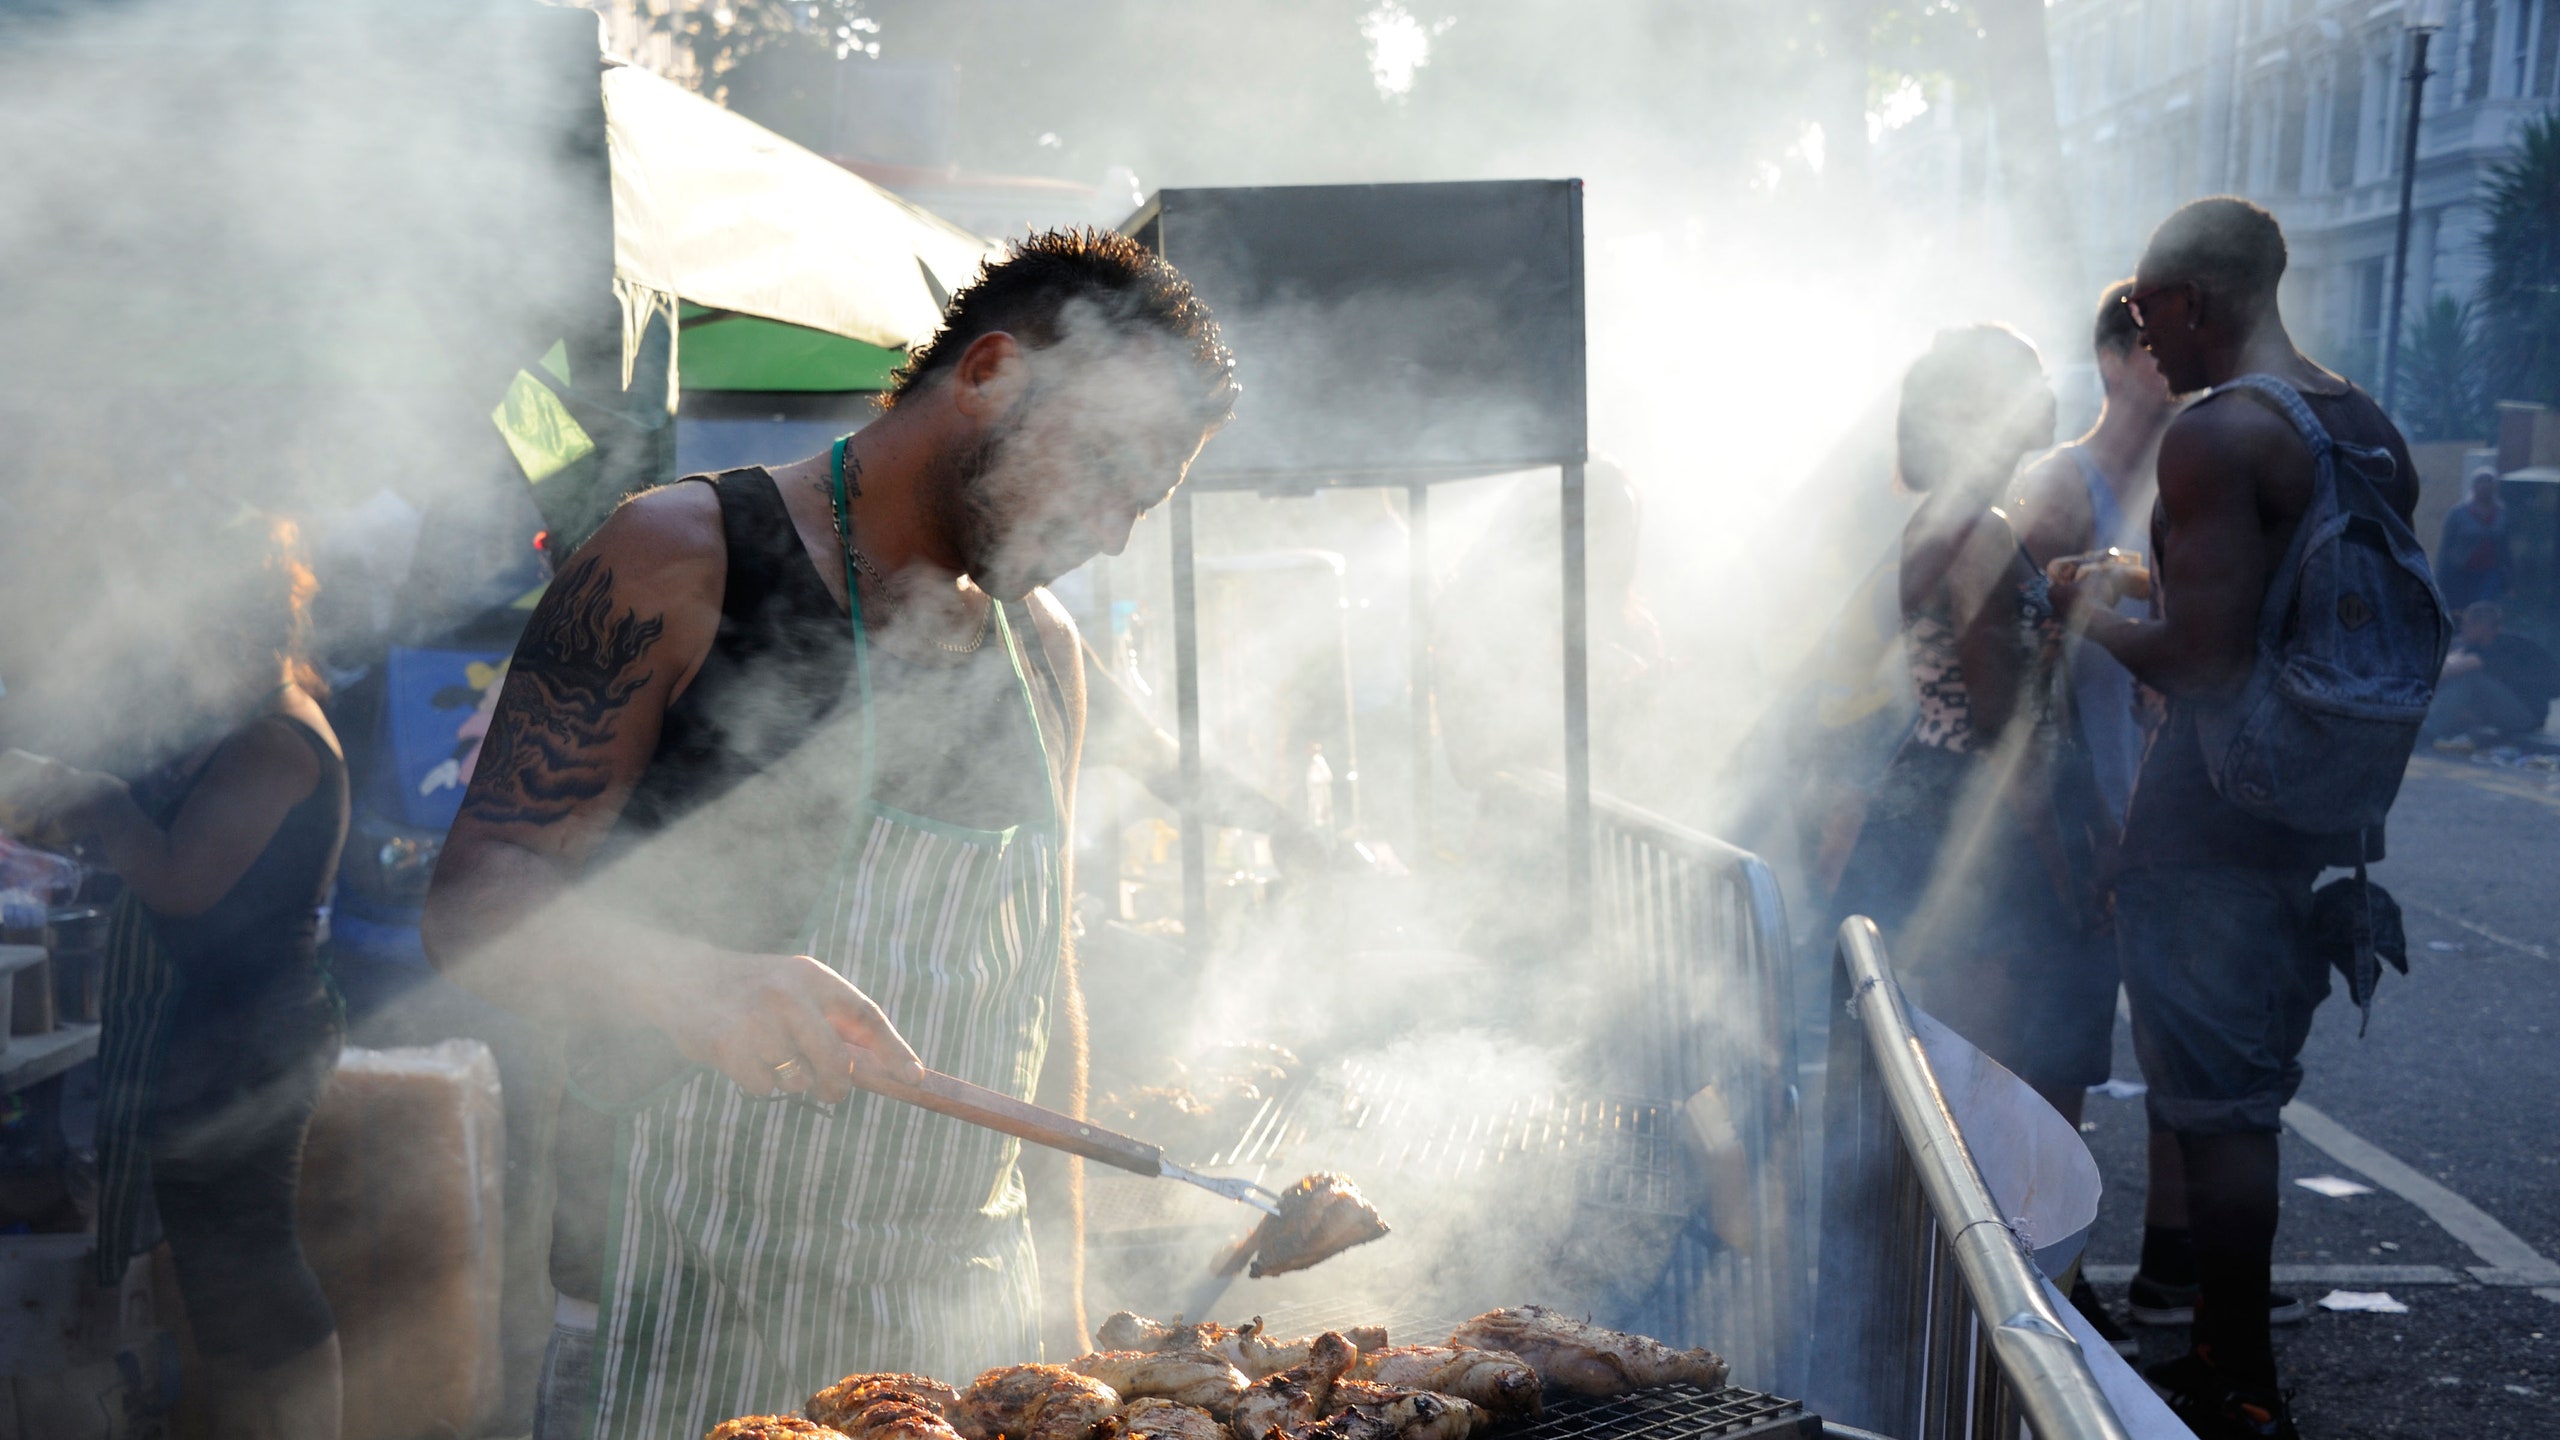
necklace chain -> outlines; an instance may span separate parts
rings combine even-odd
[[[847,499],[859,495],[860,461],[848,444],[844,449],[845,470],[843,487],[829,486],[829,494],[837,538],[852,566],[869,577],[885,596],[888,588],[887,578],[874,561],[851,542]],[[990,596],[987,604],[978,611],[977,624],[969,641],[964,644],[954,644],[935,637],[932,642],[939,650],[956,655],[971,654],[982,648],[989,632],[994,603]]]

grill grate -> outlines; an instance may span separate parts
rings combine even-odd
[[[1492,1433],[1500,1440],[1752,1440],[1789,1436],[1819,1437],[1821,1424],[1797,1401],[1730,1386],[1710,1392],[1683,1383],[1647,1388],[1610,1398],[1550,1395],[1542,1418],[1522,1425],[1505,1425]],[[1335,1304],[1318,1302],[1267,1307],[1262,1316],[1268,1334],[1291,1338],[1328,1329],[1341,1330],[1357,1324],[1384,1324],[1391,1345],[1439,1344],[1470,1316],[1371,1308],[1350,1312]]]
[[[1500,1432],[1506,1440],[1698,1440],[1702,1437],[1819,1436],[1820,1420],[1806,1413],[1802,1403],[1732,1386],[1709,1392],[1686,1384],[1646,1388],[1604,1400],[1578,1397],[1551,1400],[1540,1420]]]
[[[1669,1105],[1626,1097],[1559,1094],[1517,1099],[1499,1111],[1448,1118],[1425,1115],[1401,1075],[1355,1064],[1340,1064],[1265,1105],[1235,1146],[1210,1160],[1211,1167],[1267,1166],[1285,1171],[1293,1151],[1306,1148],[1366,1183],[1371,1177],[1450,1181],[1526,1164],[1571,1166],[1576,1203],[1655,1216],[1686,1217],[1691,1208]]]

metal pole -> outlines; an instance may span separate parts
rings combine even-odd
[[[1428,545],[1429,487],[1418,482],[1408,487],[1409,596],[1409,655],[1412,714],[1413,790],[1413,852],[1408,862],[1418,870],[1433,852],[1433,781],[1430,570]]]
[[[1588,630],[1585,549],[1585,465],[1578,461],[1562,466],[1562,519],[1564,754],[1568,922],[1574,939],[1587,938],[1591,916],[1592,826],[1588,700]]]
[[[1185,946],[1193,955],[1205,955],[1209,944],[1206,893],[1206,838],[1200,802],[1202,771],[1196,583],[1192,494],[1187,488],[1175,491],[1170,507],[1178,733],[1181,752],[1181,801],[1179,809]]]
[[[1838,929],[1836,962],[1846,969],[1852,1016],[1864,1031],[1864,1067],[1884,1092],[1891,1121],[1909,1158],[1962,1302],[1989,1326],[1990,1360],[2001,1368],[2034,1434],[2044,1440],[2128,1440],[2128,1431],[2100,1389],[1977,1167],[1918,1038],[1874,923],[1863,916],[1850,916]],[[1938,1352],[1932,1349],[1926,1405],[1942,1395]]]
[[[2403,146],[2393,272],[2382,359],[2381,406],[2387,415],[2396,410],[2397,364],[2402,329],[2405,323],[2404,306],[2414,187],[2424,87],[2429,74],[2427,60],[2432,31],[2422,28],[2409,31],[2411,46],[2408,105]]]

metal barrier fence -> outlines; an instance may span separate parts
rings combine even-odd
[[[2039,1440],[2125,1440],[2126,1430],[2052,1304],[2020,1239],[2001,1215],[1951,1114],[1871,920],[1853,915],[1840,928],[1835,955],[1837,989],[1849,997],[1847,1017],[1863,1037],[1843,1036],[1831,1049],[1828,1152],[1851,1163],[1828,1167],[1824,1245],[1858,1242],[1855,1261],[1844,1266],[1825,1254],[1824,1365],[1857,1366],[1862,1374],[1826,1376],[1826,1387],[1859,1396],[1857,1423],[1904,1440],[2018,1440],[2022,1423]],[[1840,1309],[1828,1287],[1855,1280],[1857,1305]],[[1859,1060],[1844,1064],[1854,1039]]]
[[[1732,1363],[1738,1381],[1782,1393],[1800,1393],[1810,1265],[1802,1228],[1804,1176],[1797,1094],[1792,950],[1779,889],[1767,865],[1752,854],[1613,798],[1594,794],[1590,955],[1597,988],[1617,998],[1609,1031],[1611,1086],[1678,1105],[1700,1199],[1641,1318],[1663,1337],[1714,1347]],[[1554,776],[1505,776],[1511,796],[1560,817],[1565,788]]]

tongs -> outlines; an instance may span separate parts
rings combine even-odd
[[[888,1075],[859,1051],[849,1078],[856,1088],[1142,1176],[1179,1180],[1274,1216],[1281,1214],[1278,1195],[1244,1178],[1207,1175],[1168,1159],[1158,1146],[927,1068],[915,1084]]]

